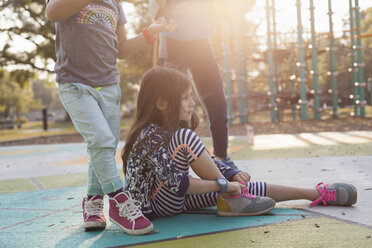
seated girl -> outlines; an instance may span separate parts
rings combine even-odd
[[[131,192],[133,198],[141,203],[143,214],[149,218],[176,215],[188,210],[192,210],[217,205],[218,215],[227,216],[261,215],[268,212],[275,207],[275,202],[299,199],[306,199],[312,201],[311,206],[319,204],[350,206],[357,202],[357,191],[355,187],[349,184],[341,183],[327,184],[320,183],[314,188],[302,188],[268,184],[264,182],[250,182],[250,175],[246,172],[236,170],[220,162],[209,154],[194,130],[199,122],[194,112],[195,103],[192,96],[192,84],[185,73],[166,67],[157,67],[146,72],[142,79],[137,104],[135,119],[127,136],[125,146],[122,152],[123,168],[125,175],[125,190]],[[195,178],[189,175],[190,166],[200,178]]]

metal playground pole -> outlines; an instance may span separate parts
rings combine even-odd
[[[269,98],[270,96],[269,105],[271,113],[271,121],[276,123],[277,119],[277,107],[275,99],[276,95],[276,88],[274,80],[275,74],[273,54],[271,38],[271,30],[270,17],[270,13],[269,0],[266,0],[266,6],[267,28],[267,54],[268,66],[269,74],[268,72],[269,86]]]
[[[356,83],[359,88],[359,92],[360,100],[359,104],[360,108],[360,117],[363,118],[365,117],[365,107],[366,103],[365,96],[365,90],[366,84],[364,76],[364,65],[362,51],[363,48],[361,40],[361,25],[360,20],[359,1],[355,0],[355,20],[356,26],[357,42],[356,46],[357,52],[357,58],[358,78],[358,82]]]
[[[312,66],[312,70],[311,72],[313,89],[314,101],[314,117],[316,120],[320,120],[320,115],[321,111],[319,95],[320,95],[319,84],[318,58],[317,53],[318,55],[318,49],[317,45],[315,28],[314,7],[313,0],[310,0],[310,10],[311,32],[311,36]]]
[[[301,17],[301,1],[297,0],[296,4],[297,8],[297,18],[298,26],[297,24],[298,34],[298,52],[299,60],[297,64],[299,68],[299,76],[298,81],[300,85],[300,98],[299,103],[301,107],[301,120],[307,120],[307,105],[308,103],[306,97],[306,91],[307,93],[306,85],[307,81],[306,76],[306,72],[305,67],[306,69],[305,56],[305,47],[302,35],[303,33],[303,29]]]
[[[337,81],[337,77],[338,73],[336,70],[336,63],[335,54],[334,39],[333,24],[332,17],[333,13],[332,11],[331,0],[328,0],[328,5],[329,13],[328,11],[329,19],[329,45],[330,57],[331,69],[329,73],[328,71],[328,75],[331,76],[331,88],[329,91],[330,94],[332,94],[332,110],[333,108],[332,115],[335,117],[337,117],[339,113],[338,112],[338,98]]]

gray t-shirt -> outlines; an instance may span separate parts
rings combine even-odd
[[[119,83],[120,79],[117,67],[118,47],[118,39],[116,33],[117,26],[127,23],[126,18],[121,5],[114,0],[103,0],[90,3],[77,13],[68,19],[55,23],[56,31],[56,46],[57,60],[55,65],[56,79],[58,83],[72,82],[85,84],[94,87],[111,85]]]
[[[178,25],[177,29],[173,32],[162,32],[166,37],[178,40],[186,41],[190,41],[209,37],[214,31],[211,18],[211,12],[213,8],[212,0],[168,0],[167,5],[162,12],[167,20],[173,19],[174,23]]]

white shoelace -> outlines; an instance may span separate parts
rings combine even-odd
[[[129,199],[122,203],[117,203],[117,205],[119,208],[119,215],[126,218],[132,222],[133,222],[138,218],[143,216],[141,211],[140,209],[141,203],[138,201],[131,198],[127,198]]]
[[[87,216],[87,217],[92,216],[99,216],[102,214],[103,206],[103,200],[101,199],[97,199],[93,200],[86,200],[85,203],[85,212]]]

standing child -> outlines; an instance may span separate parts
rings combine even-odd
[[[160,67],[149,70],[142,79],[138,97],[136,114],[134,122],[128,134],[122,154],[124,172],[126,176],[125,189],[131,192],[134,199],[142,202],[142,211],[147,218],[180,214],[184,211],[217,205],[218,215],[225,216],[259,215],[270,211],[275,205],[275,201],[306,199],[313,201],[312,205],[322,204],[349,206],[355,204],[357,199],[357,192],[354,186],[342,183],[324,185],[318,184],[316,188],[309,189],[267,184],[263,182],[250,182],[250,175],[246,172],[235,170],[209,155],[199,138],[193,131],[197,124],[197,119],[193,111],[195,104],[192,98],[192,88],[191,83],[186,75],[179,71],[164,67]],[[190,166],[200,179],[189,176]]]
[[[122,59],[128,56],[143,45],[154,41],[153,35],[165,30],[172,31],[176,28],[172,23],[168,24],[162,19],[144,29],[143,33],[131,39],[127,39],[124,26],[126,19],[122,8],[118,0],[47,0],[46,15],[51,21],[55,22],[56,32],[56,50],[57,58],[55,69],[61,101],[69,114],[76,128],[84,138],[87,144],[87,151],[89,156],[88,179],[88,191],[83,200],[83,208],[84,226],[86,230],[97,229],[102,229],[106,227],[106,220],[103,214],[103,195],[108,194],[110,203],[109,216],[110,220],[121,227],[127,233],[136,235],[148,233],[153,230],[153,225],[141,212],[137,201],[133,200],[129,193],[123,191],[123,184],[118,173],[115,158],[120,126],[120,105],[121,93],[119,85],[120,80],[117,65],[117,58]]]

